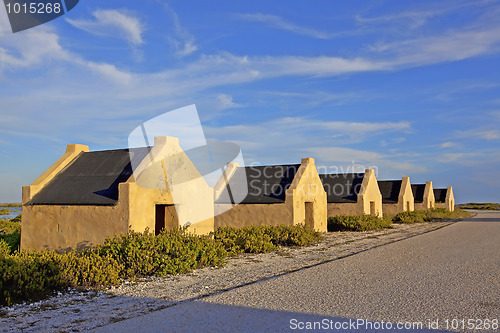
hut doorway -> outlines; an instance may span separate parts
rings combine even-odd
[[[305,226],[309,228],[314,229],[314,207],[313,202],[305,202]]]
[[[179,227],[179,223],[177,213],[175,207],[172,203],[171,205],[158,204],[156,205],[155,220],[155,235],[158,235],[162,229],[166,229],[168,231]]]

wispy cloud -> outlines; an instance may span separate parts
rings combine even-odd
[[[267,14],[259,13],[254,13],[252,14],[237,14],[237,17],[247,21],[256,22],[262,23],[274,28],[283,30],[291,32],[295,34],[302,35],[314,38],[321,39],[330,39],[337,36],[339,34],[332,33],[328,33],[323,31],[308,27],[301,26],[287,21],[279,16]]]
[[[500,36],[500,26],[470,31],[460,31],[450,32],[440,35],[388,43],[380,43],[373,46],[371,50],[384,56],[387,66],[394,68],[401,67],[410,67],[426,65],[438,63],[462,60],[482,55],[499,50]]]
[[[403,25],[411,29],[416,29],[426,24],[430,19],[448,14],[470,7],[481,7],[488,4],[489,1],[455,1],[453,5],[445,6],[431,6],[433,5],[427,6],[426,10],[422,10],[418,9],[408,10],[380,16],[368,17],[364,17],[360,15],[355,15],[355,21],[361,25],[370,25],[393,24]]]
[[[461,131],[457,131],[456,133],[456,137],[461,138],[472,138],[486,140],[495,140],[500,139],[500,131],[496,129],[489,129],[480,128],[476,129]]]
[[[6,33],[2,37],[0,44],[0,71],[7,68],[11,70],[24,68],[38,65],[57,60],[70,60],[70,55],[59,43],[59,36],[48,29],[35,29],[24,32],[23,39],[16,38],[12,33]]]
[[[168,5],[164,5],[165,10],[167,11],[171,18],[175,31],[175,36],[173,35],[167,36],[170,43],[175,50],[175,54],[179,57],[183,57],[189,55],[198,50],[198,46],[196,44],[194,36],[191,34],[181,25],[180,20],[176,12]]]
[[[444,14],[450,10],[439,9],[441,10],[413,11],[405,11],[397,13],[386,15],[374,17],[363,17],[360,15],[356,15],[355,19],[358,24],[364,24],[362,25],[373,24],[400,23],[413,29],[417,28],[425,24],[430,18]]]
[[[457,146],[457,143],[448,141],[443,143],[440,146],[440,148],[446,149],[447,148],[452,148]]]
[[[223,110],[233,108],[239,108],[244,107],[244,105],[236,103],[233,101],[233,97],[227,94],[218,94],[216,97],[217,103],[216,103],[219,110]]]
[[[145,43],[142,37],[144,30],[144,26],[139,19],[119,10],[104,10],[100,9],[93,12],[94,20],[74,19],[66,18],[66,21],[77,28],[99,36],[103,36],[120,38],[125,40],[133,46],[137,46]]]

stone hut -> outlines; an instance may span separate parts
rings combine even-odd
[[[90,152],[87,146],[75,144],[68,145],[65,154],[53,165],[29,186],[23,186],[23,203],[21,249],[46,249],[59,251],[78,250],[102,243],[107,236],[126,234],[131,230],[141,232],[147,228],[151,231],[157,233],[163,228],[187,226],[188,230],[196,234],[205,234],[214,230],[213,209],[213,189],[209,187],[180,147],[178,138],[170,137],[156,137],[153,147],[122,149]],[[134,172],[132,165],[138,166]]]
[[[383,211],[385,215],[395,215],[402,212],[414,210],[414,200],[410,182],[409,177],[403,177],[402,180],[398,180],[378,181],[378,185],[382,196],[382,201]]]
[[[327,213],[328,217],[332,216],[345,214],[349,215],[364,214],[382,217],[383,213],[382,208],[382,198],[376,178],[375,173],[373,169],[366,169],[364,173],[325,174],[320,174],[319,176],[322,182],[327,195]]]
[[[455,203],[452,187],[450,186],[445,189],[434,189],[435,204],[436,208],[445,208],[450,211],[454,211]]]
[[[415,210],[424,210],[431,209],[435,208],[435,202],[434,193],[432,185],[432,181],[429,181],[424,184],[415,184],[411,185],[412,190],[414,198],[414,206]]]
[[[304,224],[318,231],[327,232],[326,203],[326,194],[323,189],[313,158],[303,158],[300,164],[240,167],[235,163],[229,163],[214,189],[215,207],[215,228],[224,227],[242,227],[254,225],[264,225],[268,226],[283,225],[295,225]]]

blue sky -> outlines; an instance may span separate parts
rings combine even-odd
[[[10,29],[4,8],[0,12],[0,202],[20,202],[21,186],[30,184],[63,154],[67,143],[88,144],[91,150],[125,148],[130,132],[144,121],[177,108],[195,103],[207,137],[239,143],[247,163],[298,163],[302,157],[315,157],[317,165],[349,171],[355,166],[376,166],[379,179],[396,179],[409,175],[413,184],[432,180],[435,188],[453,185],[457,202],[481,201],[500,202],[500,179],[497,175],[500,163],[500,3],[496,1],[358,1],[247,1],[108,1],[85,0],[64,16],[41,26],[13,34]]]

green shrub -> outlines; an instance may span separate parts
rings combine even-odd
[[[23,214],[20,214],[18,215],[9,221],[14,222],[15,222],[19,224],[20,226],[21,220],[21,215]],[[20,232],[20,229],[19,230]]]
[[[113,239],[107,238],[104,245],[96,247],[96,251],[101,255],[108,255],[122,265],[120,273],[121,278],[133,278],[137,276],[177,274],[187,272],[200,267],[224,265],[227,254],[221,244],[213,241],[210,236],[199,236],[188,234],[181,230],[177,229],[169,232],[163,231],[156,236],[148,231],[141,233],[133,232]]]
[[[0,219],[0,234],[3,234],[20,233],[21,231],[20,217],[18,222],[17,217],[16,218],[9,220]]]
[[[0,241],[2,240],[7,243],[10,248],[10,253],[12,253],[15,251],[19,250],[20,244],[20,240],[21,236],[20,233],[14,232],[16,233],[8,234],[0,234]]]
[[[467,212],[460,209],[456,209],[452,212],[451,212],[444,208],[434,208],[436,209],[424,210],[420,210],[400,213],[396,215],[393,219],[393,223],[416,223],[429,222],[439,220],[446,220],[466,218],[471,216],[471,214]]]
[[[3,258],[7,256],[11,253],[11,249],[10,246],[5,240],[1,239],[0,240],[0,258]]]
[[[500,203],[467,203],[465,204],[460,204],[455,207],[457,207],[461,209],[466,209],[485,210],[500,210]]]
[[[25,253],[18,256],[8,256],[0,257],[0,305],[10,305],[15,302],[26,300],[37,300],[43,298],[54,290],[60,289],[63,285],[59,271],[59,267],[49,258],[42,254],[36,255]]]
[[[308,244],[318,239],[320,234],[307,228],[299,226],[280,226],[278,227],[252,227],[240,229],[223,228],[208,236],[198,236],[187,233],[183,230],[164,231],[155,236],[147,230],[142,233],[133,232],[112,239],[107,238],[104,244],[82,252],[71,252],[60,254],[53,251],[23,251],[12,254],[8,242],[0,239],[0,305],[10,305],[15,302],[26,300],[37,300],[57,290],[69,287],[101,287],[118,284],[121,279],[133,279],[139,276],[177,274],[208,266],[220,266],[225,264],[228,254],[247,252],[255,253],[273,250],[279,245],[295,246]]]
[[[431,220],[429,216],[428,211],[422,210],[417,210],[415,211],[408,211],[396,214],[393,219],[394,224],[395,223],[419,223],[432,221]]]
[[[239,229],[227,227],[217,229],[214,234],[214,239],[222,243],[226,251],[231,255],[235,255],[241,253],[262,253],[271,251],[275,249],[279,246],[304,246],[316,241],[320,238],[320,233],[304,226],[249,226]]]
[[[381,218],[376,216],[368,215],[339,215],[337,216],[329,217],[327,226],[329,231],[361,231],[376,230],[386,228],[390,228],[392,223],[391,219],[385,218]]]

